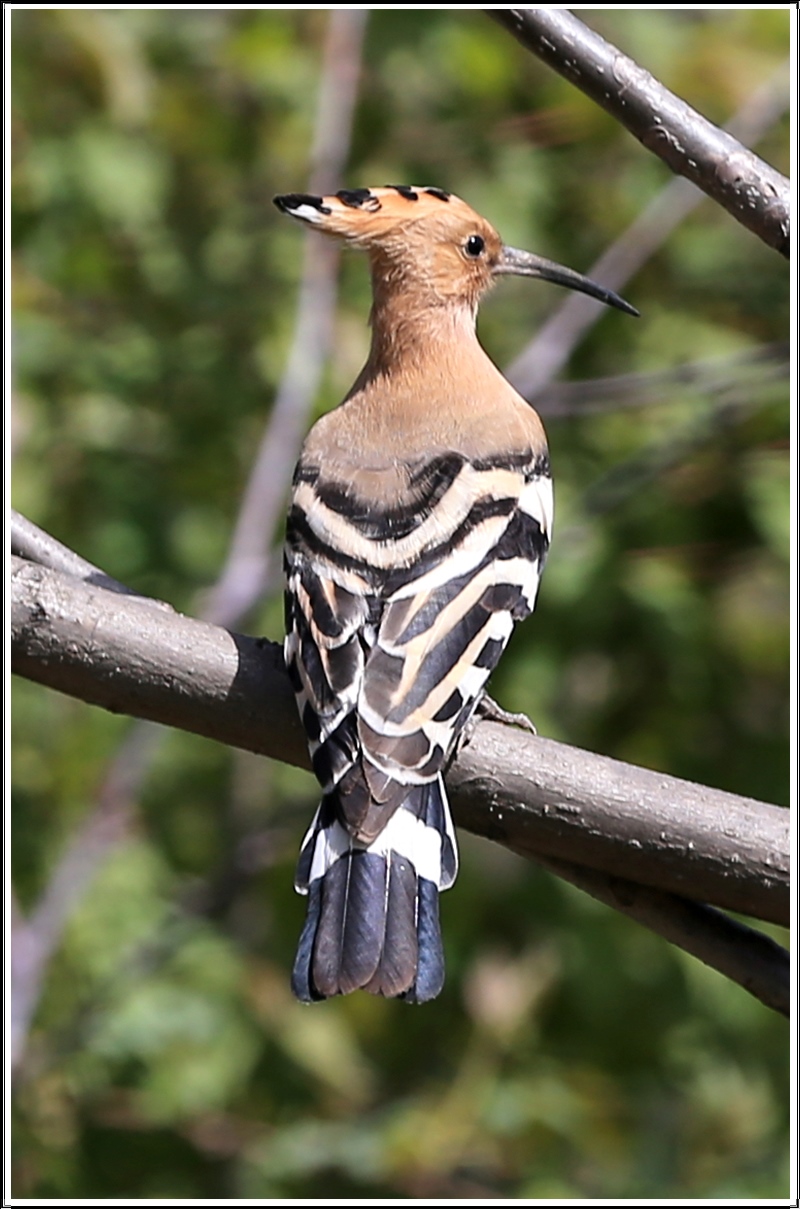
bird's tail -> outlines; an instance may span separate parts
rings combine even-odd
[[[336,790],[323,798],[301,849],[295,885],[298,892],[308,894],[307,916],[297,950],[291,988],[300,1001],[310,1002],[359,989],[416,1003],[436,998],[444,982],[444,963],[437,896],[454,882],[457,870],[456,841],[441,775],[434,781],[409,788],[409,794],[374,841],[366,845],[353,839],[338,820]]]

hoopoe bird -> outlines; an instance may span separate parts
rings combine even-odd
[[[291,981],[298,999],[312,1002],[359,989],[420,1004],[439,995],[445,977],[437,896],[454,883],[459,858],[442,775],[517,621],[531,613],[551,536],[554,500],[546,438],[539,416],[502,376],[478,343],[475,327],[478,301],[499,276],[511,274],[543,278],[637,315],[619,296],[565,267],[505,245],[493,227],[460,199],[438,188],[396,186],[343,190],[330,197],[288,193],[273,200],[287,214],[368,254],[372,276],[371,347],[368,360],[344,401],[312,426],[295,470],[286,539],[286,660],[323,797],[301,847],[295,885],[309,900]]]

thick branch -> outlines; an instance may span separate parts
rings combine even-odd
[[[462,826],[521,852],[575,863],[777,923],[788,923],[788,813],[780,808],[669,777],[491,723],[481,723],[447,776],[456,816]],[[308,756],[278,644],[247,637],[177,614],[165,616],[133,598],[120,597],[15,558],[12,577],[12,671],[108,709],[162,722],[307,768]]]
[[[629,130],[645,147],[661,157],[673,171],[691,181],[761,239],[788,258],[790,241],[790,187],[787,179],[668,90],[651,75],[565,9],[535,8],[511,10],[488,10],[490,16],[509,30],[521,43],[594,100]]]
[[[448,782],[460,825],[529,856],[546,855],[774,922],[789,924],[788,812],[780,808],[654,772],[488,722],[481,727],[449,772]]]

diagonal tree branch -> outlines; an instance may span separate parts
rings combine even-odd
[[[492,723],[482,723],[449,772],[448,783],[459,824],[526,855],[566,864],[571,880],[650,926],[676,941],[689,926],[685,947],[734,978],[752,964],[716,916],[707,917],[684,906],[688,895],[781,924],[788,920],[788,814],[782,809],[628,765]],[[307,752],[278,644],[237,635],[180,615],[159,616],[146,605],[20,560],[13,560],[13,671],[112,710],[129,712],[307,767]],[[662,896],[638,898],[630,884],[632,875]],[[783,993],[769,978],[759,997],[773,1005]],[[680,896],[677,909],[668,896]]]
[[[788,952],[770,937],[744,925],[712,907],[666,892],[565,862],[537,856],[537,862],[598,900],[636,920],[737,983],[771,1008],[788,1017],[790,1010],[790,965]]]
[[[630,279],[665,242],[673,231],[703,200],[703,194],[688,180],[681,178],[668,181],[624,232],[615,240],[588,270],[591,277],[618,291],[622,291]],[[505,371],[506,375],[525,398],[539,406],[539,393],[564,367],[583,336],[606,313],[601,305],[587,296],[574,293],[564,299],[528,344]],[[790,102],[784,66],[773,77],[754,91],[728,123],[728,130],[751,142],[757,141],[785,112]]]
[[[513,34],[524,46],[582,90],[623,125],[649,150],[656,153],[672,170],[697,186],[768,244],[788,258],[790,237],[790,186],[788,180],[729,134],[719,129],[567,10],[557,7],[507,10],[487,10],[489,15]]]

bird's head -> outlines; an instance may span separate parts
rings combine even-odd
[[[536,255],[506,246],[493,226],[457,196],[434,187],[389,186],[346,190],[324,197],[305,194],[276,195],[274,202],[280,210],[319,230],[367,251],[373,264],[373,278],[386,290],[423,292],[438,303],[466,303],[474,310],[481,296],[499,276],[511,274],[541,278],[586,294],[634,315],[637,311],[613,292],[571,270]]]

